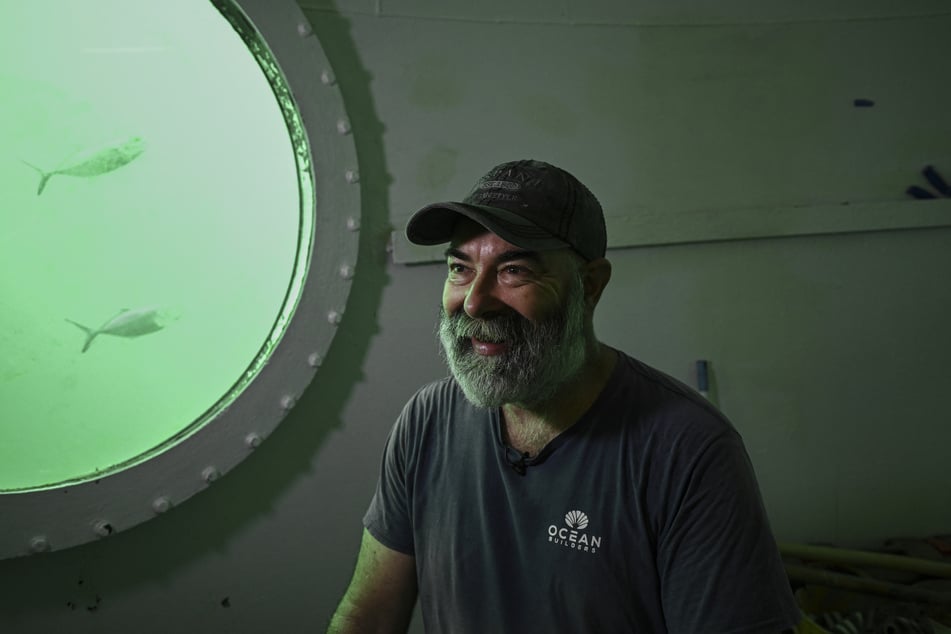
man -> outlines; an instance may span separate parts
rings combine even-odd
[[[407,404],[387,440],[378,487],[364,520],[365,529],[354,577],[329,627],[332,633],[405,632],[418,596],[426,631],[437,634],[540,633],[781,632],[800,621],[742,441],[730,423],[699,395],[670,377],[596,340],[592,314],[611,275],[602,208],[591,192],[568,172],[540,161],[516,161],[494,167],[462,202],[435,203],[418,211],[407,224],[407,238],[421,245],[450,243],[438,334],[452,377],[423,387]]]

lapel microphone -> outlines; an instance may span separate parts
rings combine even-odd
[[[507,447],[505,449],[505,457],[506,461],[513,470],[520,475],[524,476],[526,472],[528,464],[528,460],[530,457],[530,453],[526,452],[521,453]],[[510,452],[513,452],[519,457],[514,460],[510,457]]]

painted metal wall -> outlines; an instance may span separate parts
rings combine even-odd
[[[747,441],[777,536],[786,540],[822,540],[857,545],[896,535],[948,531],[951,499],[941,480],[949,434],[943,396],[951,338],[944,321],[951,306],[945,272],[951,268],[951,229],[942,226],[946,200],[913,202],[903,193],[929,162],[951,174],[947,88],[939,62],[949,58],[951,17],[940,2],[851,3],[779,9],[737,1],[710,9],[683,3],[562,2],[488,3],[306,0],[303,5],[332,64],[347,105],[359,154],[362,197],[361,260],[343,322],[317,380],[271,438],[234,472],[173,512],[108,540],[46,555],[0,562],[0,629],[13,632],[321,631],[348,581],[385,434],[406,398],[421,384],[443,374],[432,333],[443,272],[441,265],[392,263],[391,234],[414,209],[432,200],[460,196],[494,162],[532,155],[565,166],[593,188],[606,207],[612,231],[628,237],[608,252],[616,270],[595,322],[601,338],[691,383],[694,359],[711,359],[715,396]],[[812,226],[829,227],[831,210],[846,202],[918,228],[872,232],[784,231],[801,207]],[[713,234],[723,211],[730,232],[779,207],[784,220],[767,222],[758,239],[727,240]],[[664,226],[674,233],[700,222],[702,231],[691,238],[638,242],[637,228]],[[851,214],[848,229],[863,228],[861,214]],[[871,108],[854,106],[856,97],[875,101]],[[432,257],[405,251],[407,262]]]

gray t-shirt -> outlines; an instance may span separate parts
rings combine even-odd
[[[409,401],[397,421],[386,444],[379,483],[363,524],[386,547],[415,556],[425,630],[434,634],[541,633],[776,633],[793,627],[800,620],[742,440],[730,423],[701,397],[676,380],[621,353],[616,368],[598,399],[585,415],[521,468],[518,454],[503,444],[499,411],[472,407],[454,380],[446,379],[426,386]]]

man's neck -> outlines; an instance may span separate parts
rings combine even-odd
[[[596,347],[576,379],[558,391],[555,397],[544,403],[530,406],[506,404],[501,407],[505,440],[514,449],[532,456],[536,455],[553,439],[576,423],[593,404],[600,394],[611,375],[617,359],[617,351],[597,342]]]

